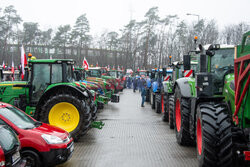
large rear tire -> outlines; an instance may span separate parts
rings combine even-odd
[[[175,96],[171,95],[169,97],[168,104],[169,102],[169,106],[168,110],[169,108],[168,114],[169,112],[169,122],[168,120],[169,124],[170,129],[174,129],[174,121],[173,117],[174,107],[174,97]]]
[[[193,145],[194,142],[192,141],[189,130],[189,124],[190,110],[190,106],[189,99],[187,98],[182,97],[181,94],[179,87],[178,86],[175,90],[174,111],[173,113],[174,117],[174,127],[175,129],[177,142],[178,144],[187,146],[189,145]]]
[[[202,103],[197,106],[196,121],[196,132],[197,154],[198,162],[201,167],[205,166],[224,167],[228,167],[233,166],[232,162],[233,158],[232,145],[232,141],[231,122],[228,114],[227,113],[227,106],[224,104],[206,103]]]
[[[42,107],[42,109],[39,115],[40,115],[40,120],[43,122],[60,127],[60,128],[64,129],[69,132],[74,139],[74,140],[78,140],[80,136],[83,132],[85,130],[89,127],[91,118],[91,115],[89,107],[85,102],[84,100],[80,100],[79,98],[69,94],[57,94],[59,95],[50,96],[49,98]]]

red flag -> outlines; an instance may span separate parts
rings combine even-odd
[[[15,70],[14,67],[14,63],[12,59],[12,65],[11,70],[13,74],[12,80],[14,81],[15,80],[14,75]]]
[[[87,70],[88,70],[89,66],[89,65],[85,57],[84,56],[83,65],[84,69]]]
[[[96,64],[96,67],[98,67],[98,61]]]
[[[5,65],[4,60],[2,65],[3,69],[5,69]]]
[[[139,66],[137,70],[139,73]]]
[[[21,68],[22,76],[21,74],[22,80],[23,80],[25,72],[24,68],[27,64],[27,60],[24,49],[24,47],[22,44],[21,51]]]

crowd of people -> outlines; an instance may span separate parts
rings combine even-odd
[[[136,92],[138,89],[141,94],[142,99],[141,106],[142,107],[144,107],[144,105],[146,93],[147,82],[148,78],[147,78],[143,75],[141,76],[137,75],[133,77],[131,76],[127,76],[126,79],[126,87],[129,89],[133,89],[133,92]]]

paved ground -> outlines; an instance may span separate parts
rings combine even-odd
[[[75,143],[75,150],[72,159],[59,167],[117,167],[157,167],[164,166],[183,167],[181,166],[192,167],[197,166],[196,152],[194,147],[181,147],[176,142],[174,131],[169,129],[169,126],[161,120],[161,115],[154,112],[147,103],[144,108],[139,107],[141,101],[139,92],[133,93],[131,89],[129,90],[124,90],[124,92],[120,94],[120,103],[111,103],[106,106],[104,110],[100,111],[98,119],[106,123],[102,130],[95,129],[91,129],[86,136],[82,137],[79,142]]]

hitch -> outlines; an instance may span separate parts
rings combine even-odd
[[[91,127],[93,128],[102,129],[105,124],[106,123],[104,123],[101,121],[95,121],[91,123]]]

